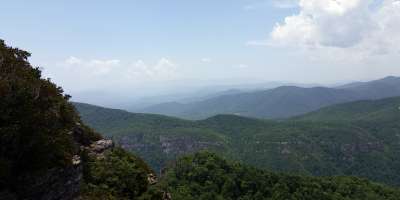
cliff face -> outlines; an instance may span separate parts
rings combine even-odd
[[[83,164],[80,157],[83,149],[88,150],[91,154],[96,155],[103,153],[105,150],[110,149],[113,145],[99,145],[97,144],[106,141],[107,144],[112,144],[112,141],[105,140],[91,141],[84,137],[84,136],[88,134],[84,127],[82,127],[80,123],[76,123],[76,126],[69,133],[74,140],[74,154],[72,157],[70,164],[62,167],[54,167],[32,173],[26,173],[19,175],[15,181],[20,187],[12,187],[8,189],[6,188],[0,191],[0,199],[30,199],[34,200],[38,199],[45,200],[51,200],[55,199],[62,200],[71,200],[79,197],[80,193],[80,189],[83,179]],[[37,162],[41,162],[39,159]]]
[[[143,134],[136,132],[131,132],[131,135],[126,135],[119,137],[115,137],[116,140],[121,147],[128,151],[137,152],[141,157],[146,158],[146,161],[159,173],[165,165],[170,161],[174,160],[177,158],[186,154],[194,153],[203,150],[225,151],[226,147],[223,141],[216,139],[211,139],[205,138],[200,139],[197,137],[189,134],[169,135],[168,134],[164,135],[161,134],[157,137],[149,137],[150,134]]]
[[[101,139],[90,141],[84,137],[88,130],[79,123],[76,123],[76,126],[70,133],[73,138],[76,149],[75,154],[72,158],[71,165],[64,167],[57,167],[45,170],[38,173],[33,173],[21,175],[17,181],[22,185],[16,191],[8,190],[4,190],[0,191],[0,199],[15,200],[19,199],[30,200],[63,200],[86,199],[101,199],[107,195],[97,193],[97,188],[88,187],[88,185],[98,184],[102,187],[110,184],[102,179],[112,179],[117,176],[118,181],[107,187],[119,187],[126,191],[125,187],[118,184],[125,185],[124,181],[131,182],[134,187],[130,188],[135,190],[135,196],[141,196],[146,195],[148,189],[157,184],[158,179],[154,172],[139,158],[129,154],[120,149],[116,148],[112,140],[105,139]],[[155,200],[160,199],[170,200],[170,195],[166,192],[155,190],[155,198],[151,195]],[[117,168],[108,162],[112,162],[116,165],[127,165],[126,160],[131,166],[127,168]],[[119,175],[120,171],[132,176],[122,177],[124,174]],[[122,156],[114,156],[115,152],[126,154]],[[101,167],[108,172],[103,175]],[[134,197],[127,195],[126,199],[134,199]],[[135,187],[139,186],[137,192]],[[119,194],[123,196],[126,194]]]

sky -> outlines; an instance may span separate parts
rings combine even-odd
[[[150,95],[169,87],[183,88],[195,85],[232,84],[241,84],[272,81],[331,84],[339,82],[376,79],[391,75],[400,76],[400,0],[200,0],[108,0],[40,0],[30,1],[15,0],[9,1],[1,0],[0,25],[0,37],[9,45],[27,50],[32,53],[31,62],[42,69],[44,75],[63,87],[67,92],[78,95],[85,92],[94,91]]]

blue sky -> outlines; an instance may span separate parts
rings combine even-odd
[[[71,55],[87,58],[101,58],[105,59],[114,58],[136,58],[153,60],[161,57],[182,58],[186,60],[213,56],[225,59],[239,56],[250,57],[254,53],[264,53],[246,47],[245,43],[250,40],[260,38],[265,38],[275,23],[295,10],[291,9],[276,10],[272,5],[260,5],[260,8],[246,11],[245,6],[251,5],[252,1],[167,1],[163,0],[153,1],[87,1],[16,1],[3,2],[1,17],[1,35],[9,44],[22,47],[31,51],[38,60],[61,59]]]
[[[313,83],[331,83],[349,80],[367,80],[389,75],[400,75],[399,65],[400,29],[395,27],[400,17],[400,3],[395,0],[258,0],[203,0],[199,1],[177,0],[85,1],[69,0],[48,0],[28,1],[14,0],[2,2],[0,16],[0,36],[7,44],[25,49],[33,53],[31,61],[44,69],[44,74],[51,77],[70,92],[99,89],[110,90],[114,88],[143,88],[150,85],[157,87],[172,81],[182,84],[202,80],[210,84],[221,83],[228,80],[241,82],[283,81]]]

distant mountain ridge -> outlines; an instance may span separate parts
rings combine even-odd
[[[359,100],[377,99],[396,96],[400,95],[400,77],[390,76],[382,79],[368,82],[359,82],[345,85],[334,88],[320,87],[307,88],[291,86],[283,86],[268,90],[227,94],[213,97],[200,101],[188,103],[170,102],[154,105],[138,111],[140,112],[160,114],[188,119],[204,119],[217,114],[233,114],[243,116],[272,119],[281,118],[286,118],[310,112],[326,106]]]
[[[400,121],[400,97],[392,97],[379,100],[364,100],[336,105],[331,106],[324,108],[318,110],[298,117],[292,118],[298,120],[319,121],[370,121],[379,122],[383,120]]]

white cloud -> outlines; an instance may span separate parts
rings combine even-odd
[[[275,7],[280,8],[292,8],[298,6],[298,0],[272,0],[272,3]]]
[[[299,0],[300,11],[298,14],[286,17],[283,22],[276,25],[271,33],[270,40],[263,44],[268,44],[288,46],[300,46],[310,48],[337,48],[351,50],[354,52],[368,54],[385,54],[398,51],[400,44],[400,4],[399,0],[383,0],[383,4],[377,4],[376,0]],[[260,42],[252,42],[250,45],[260,44]]]
[[[89,65],[94,66],[101,66],[105,65],[106,66],[110,66],[119,65],[120,61],[118,60],[91,60],[89,63]]]
[[[172,80],[178,77],[177,69],[177,65],[173,62],[168,59],[164,58],[162,58],[154,65],[147,65],[144,61],[140,60],[137,61],[132,64],[129,68],[127,72],[127,74],[130,78],[141,79],[139,80],[147,79],[160,81],[167,80]]]
[[[202,57],[201,62],[205,63],[209,63],[212,62],[212,59],[208,58],[203,58]]]
[[[112,69],[120,64],[120,61],[118,60],[92,60],[86,64],[90,67],[92,70],[93,68],[93,72],[98,75],[105,75],[110,73]]]
[[[105,90],[116,88],[120,89],[129,87],[133,87],[144,84],[149,85],[159,82],[179,79],[178,67],[174,62],[168,59],[164,58],[159,59],[154,65],[147,65],[143,60],[131,61],[127,61],[123,62],[117,59],[90,59],[88,60],[72,56],[62,61],[44,68],[44,76],[49,77],[55,80],[67,90],[65,91],[81,91],[101,88]]]
[[[259,0],[256,2],[254,2],[245,6],[244,5],[244,10],[249,11],[272,6],[278,8],[284,9],[291,8],[298,6],[298,0]]]
[[[106,75],[111,72],[112,69],[118,66],[119,66],[120,62],[119,60],[102,60],[98,59],[88,60],[83,60],[73,56],[71,56],[59,65],[68,68],[72,71],[82,72],[88,75]]]
[[[68,65],[74,65],[81,64],[82,62],[81,60],[75,57],[71,56],[65,60],[65,63]]]
[[[348,13],[349,11],[358,9],[362,7],[371,3],[371,1],[369,0],[300,0],[299,4],[303,12],[307,14],[319,14],[326,15],[324,14],[337,15],[343,15]]]
[[[321,81],[343,79],[353,80],[358,79],[374,79],[389,75],[398,75],[400,58],[400,0],[299,0],[299,12],[285,17],[274,27],[267,38],[247,42],[246,44],[252,46],[265,46],[270,49],[271,54],[276,55],[276,65],[281,66],[278,71],[290,69],[290,73],[294,72],[303,77],[311,77],[315,80]]]
[[[162,58],[153,65],[146,64],[143,60],[139,60],[135,61],[131,64],[122,65],[120,60],[115,59],[105,60],[98,59],[85,60],[72,56],[58,65],[69,73],[80,74],[78,75],[92,78],[97,76],[103,78],[106,76],[113,77],[119,79],[122,77],[129,79],[142,80],[140,81],[151,80],[172,80],[178,76],[177,69],[177,65],[173,62],[166,58]]]
[[[356,45],[371,33],[369,31],[377,28],[376,23],[372,18],[372,12],[369,7],[371,0],[300,0],[299,4],[301,9],[299,14],[286,17],[283,24],[277,24],[271,34],[273,40],[283,44],[300,44],[310,46],[327,46],[340,47],[344,48]]]
[[[241,64],[233,66],[234,68],[241,69],[245,69],[249,68],[249,65],[245,64]]]
[[[243,9],[246,11],[256,10],[257,8],[264,7],[267,5],[268,5],[264,0],[263,2],[259,2],[250,4],[244,6]]]

